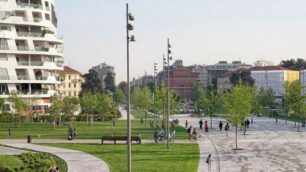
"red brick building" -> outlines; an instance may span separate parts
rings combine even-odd
[[[174,89],[176,92],[180,94],[181,98],[192,99],[194,96],[193,90],[198,81],[199,73],[193,72],[191,68],[182,66],[182,64],[183,63],[179,63],[180,65],[173,65],[169,67],[170,71],[169,72],[169,81],[170,89]],[[162,71],[159,75],[159,78],[160,84],[163,80],[165,75],[165,84],[167,87],[167,71],[164,76],[163,72]]]

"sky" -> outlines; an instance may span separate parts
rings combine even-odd
[[[306,0],[300,0],[127,0],[56,0],[56,10],[59,21],[58,30],[59,34],[64,36],[64,46],[65,64],[85,73],[92,67],[103,62],[115,66],[116,82],[126,80],[126,53],[125,6],[128,1],[130,11],[135,17],[133,24],[135,29],[130,33],[135,35],[136,42],[130,44],[130,69],[131,78],[137,78],[147,73],[152,75],[154,68],[154,63],[158,63],[158,70],[162,69],[162,56],[167,50],[167,38],[169,38],[172,46],[172,55],[174,60],[183,60],[184,65],[203,64],[207,65],[216,63],[221,60],[233,61],[240,60],[251,65],[257,60],[262,59],[272,61],[276,66],[282,60],[293,58],[306,58]]]

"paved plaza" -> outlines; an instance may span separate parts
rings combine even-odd
[[[226,136],[225,131],[220,132],[218,126],[220,119],[225,125],[225,120],[220,118],[213,118],[213,129],[208,132],[210,133],[204,135],[209,136],[213,141],[217,148],[219,154],[221,171],[228,172],[281,172],[302,172],[306,171],[306,128],[301,128],[301,132],[295,132],[298,131],[293,122],[286,122],[282,120],[278,120],[278,122],[274,119],[262,117],[254,117],[254,123],[250,125],[250,127],[245,136],[242,131],[238,131],[238,148],[243,149],[237,151],[232,149],[235,148],[234,132],[236,130],[232,126],[228,137]],[[198,128],[199,126],[198,122],[200,118],[181,117],[177,116],[182,124],[187,119],[190,125]],[[215,162],[212,171],[216,171],[217,161],[217,157],[211,145],[207,147],[208,152],[202,154],[203,157],[207,157],[208,153],[211,153]],[[207,170],[207,164],[201,163],[206,167],[199,167]],[[201,118],[207,120],[210,125],[210,118]]]

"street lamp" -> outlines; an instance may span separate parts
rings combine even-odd
[[[153,76],[154,82],[154,87],[155,91],[157,88],[156,89],[157,85],[156,82],[157,68],[157,63],[154,63],[154,72]],[[154,114],[155,112],[154,120],[156,124],[157,107],[156,109],[156,95],[153,90],[153,94],[154,108]]]
[[[127,134],[128,160],[128,172],[131,172],[131,166],[132,168],[131,159],[131,131],[130,112],[130,88],[129,69],[129,43],[131,42],[135,42],[135,38],[134,35],[129,36],[129,32],[133,30],[134,28],[134,26],[129,22],[135,20],[132,14],[130,12],[129,14],[128,2],[126,5],[126,24],[127,42]]]
[[[167,63],[164,53],[163,56],[163,80],[162,85],[163,83],[165,87],[166,85],[166,67]],[[163,97],[163,116],[162,127],[164,130],[165,124],[164,126],[165,122],[166,111],[165,108],[166,110],[165,104],[165,100]]]
[[[169,65],[169,61],[173,59],[172,58],[170,55],[172,53],[170,48],[171,48],[170,42],[169,41],[169,37],[167,40],[167,119],[166,128],[167,132],[166,130],[167,138],[167,147],[169,150],[169,135],[170,137],[169,130],[169,123],[170,107],[170,101],[169,103],[170,96],[169,98],[170,94],[169,95],[170,88],[169,90],[170,85],[168,84],[170,84],[169,80],[170,80],[169,74],[170,72]]]

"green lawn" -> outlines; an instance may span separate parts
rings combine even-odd
[[[29,123],[27,124],[21,123],[21,125],[14,129],[14,124],[10,123],[0,123],[0,139],[9,139],[7,138],[16,139],[25,139],[27,135],[31,135],[35,140],[35,138],[46,139],[50,138],[51,139],[67,139],[67,133],[69,125],[61,126],[54,129],[53,126],[48,123]],[[93,126],[88,126],[86,122],[78,122],[76,128],[77,138],[82,139],[100,139],[104,135],[126,135],[126,121],[116,121],[116,126],[112,126],[112,121],[107,122],[95,122]],[[144,123],[141,125],[139,120],[132,120],[132,134],[136,135],[140,134],[143,139],[152,139],[153,135],[154,129],[149,128],[149,123],[146,129]],[[177,126],[172,129],[176,130],[176,139],[186,139],[186,133],[185,129],[179,126]],[[8,130],[11,126],[11,131],[12,135],[8,138]]]
[[[132,145],[132,171],[137,172],[196,172],[198,167],[199,159],[199,148],[197,144],[176,144],[172,145],[170,149],[166,149],[166,144],[160,144],[156,145],[154,144],[147,144],[143,145]],[[48,144],[49,146],[53,146],[63,148],[78,150],[85,152],[102,159],[108,164],[112,172],[126,172],[127,160],[127,145],[105,145],[83,144]]]

